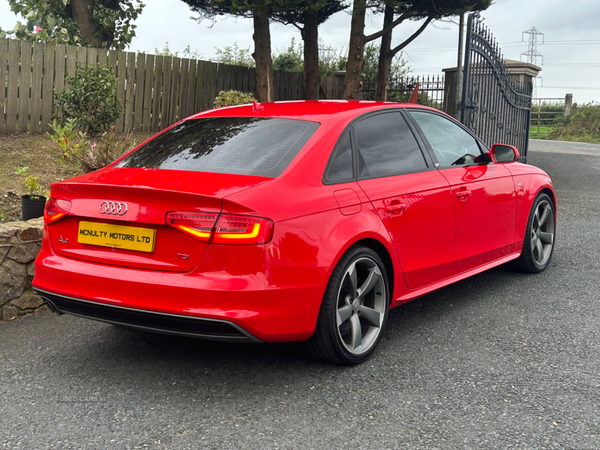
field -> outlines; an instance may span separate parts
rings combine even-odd
[[[545,126],[531,126],[530,129],[530,136],[528,136],[532,139],[547,139],[549,134],[553,131],[553,127]]]

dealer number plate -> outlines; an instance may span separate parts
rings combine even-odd
[[[116,225],[92,222],[81,221],[79,224],[78,239],[79,243],[145,252],[153,252],[155,243],[156,230],[143,228]]]

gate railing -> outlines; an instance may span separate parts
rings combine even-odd
[[[444,93],[445,81],[443,75],[435,75],[431,76],[409,76],[394,78],[390,79],[388,85],[390,88],[387,92],[387,101],[396,102],[408,102],[417,84],[419,85],[419,93],[416,103],[436,108],[440,110],[444,110]],[[376,80],[370,80],[366,79],[361,90],[361,100],[374,100]]]
[[[532,89],[531,83],[521,83],[512,78],[508,71],[497,43],[492,34],[475,13],[469,15],[467,27],[461,118],[461,122],[479,136],[486,144],[501,143],[512,145],[519,149],[522,161],[526,161],[529,135]]]

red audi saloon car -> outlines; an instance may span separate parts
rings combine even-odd
[[[304,341],[308,353],[319,360],[348,365],[360,363],[373,353],[382,335],[389,309],[467,277],[512,260],[525,272],[542,272],[549,264],[554,246],[556,199],[549,176],[538,168],[518,162],[518,149],[503,144],[488,147],[458,122],[437,110],[412,104],[334,101],[300,101],[245,105],[204,111],[173,125],[103,169],[54,184],[46,209],[43,245],[35,265],[34,288],[54,311],[150,331],[236,342]]]

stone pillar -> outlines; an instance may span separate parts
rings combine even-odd
[[[507,69],[508,74],[516,81],[522,83],[531,83],[533,79],[538,75],[542,68],[533,64],[525,62],[517,61],[508,59],[504,59],[504,64]]]

